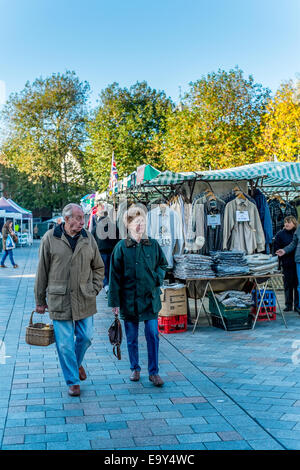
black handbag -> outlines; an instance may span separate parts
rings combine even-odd
[[[119,359],[117,360],[121,360],[121,351],[120,347],[122,342],[122,329],[120,320],[116,316],[114,321],[109,328],[108,333],[109,338],[110,342],[113,346],[113,354]]]

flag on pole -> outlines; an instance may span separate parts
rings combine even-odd
[[[115,161],[114,156],[114,151],[112,154],[111,171],[109,185],[109,189],[112,193],[117,183],[118,177],[118,175]]]

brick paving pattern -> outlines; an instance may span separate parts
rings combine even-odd
[[[86,354],[84,365],[88,374],[87,380],[81,384],[81,397],[69,397],[62,375],[54,345],[47,347],[36,347],[25,344],[25,332],[34,303],[33,287],[38,253],[38,241],[30,248],[18,248],[14,254],[20,269],[1,269],[0,274],[0,338],[2,342],[0,361],[0,449],[37,450],[147,449],[152,450],[224,450],[258,450],[300,449],[300,356],[298,343],[300,328],[300,319],[297,313],[286,314],[287,330],[279,314],[276,321],[257,323],[254,330],[230,332],[207,326],[204,320],[193,335],[191,325],[187,332],[161,336],[160,349],[160,373],[165,381],[164,388],[156,388],[148,381],[147,366],[147,352],[141,324],[140,351],[142,370],[140,383],[130,382],[126,340],[122,345],[122,360],[118,361],[113,355],[106,332],[113,319],[102,292],[98,297],[98,313],[94,318],[95,331],[93,344]]]

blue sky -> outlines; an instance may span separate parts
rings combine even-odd
[[[180,86],[183,93],[188,87],[188,83],[220,68],[228,70],[238,65],[247,75],[252,74],[255,80],[275,92],[282,81],[290,79],[295,80],[300,72],[300,0],[88,0],[0,0],[0,101],[5,83],[6,97],[11,93],[22,90],[26,81],[32,82],[37,77],[73,69],[81,79],[90,82],[92,92],[91,105],[95,105],[99,92],[112,82],[128,87],[138,81],[146,80],[151,87],[165,91],[174,101],[178,101]]]

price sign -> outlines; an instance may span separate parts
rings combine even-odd
[[[236,218],[237,222],[245,222],[250,220],[249,216],[249,212],[247,211],[236,211]]]
[[[210,226],[214,226],[221,225],[221,219],[220,214],[215,214],[211,215],[207,215],[207,225]]]

